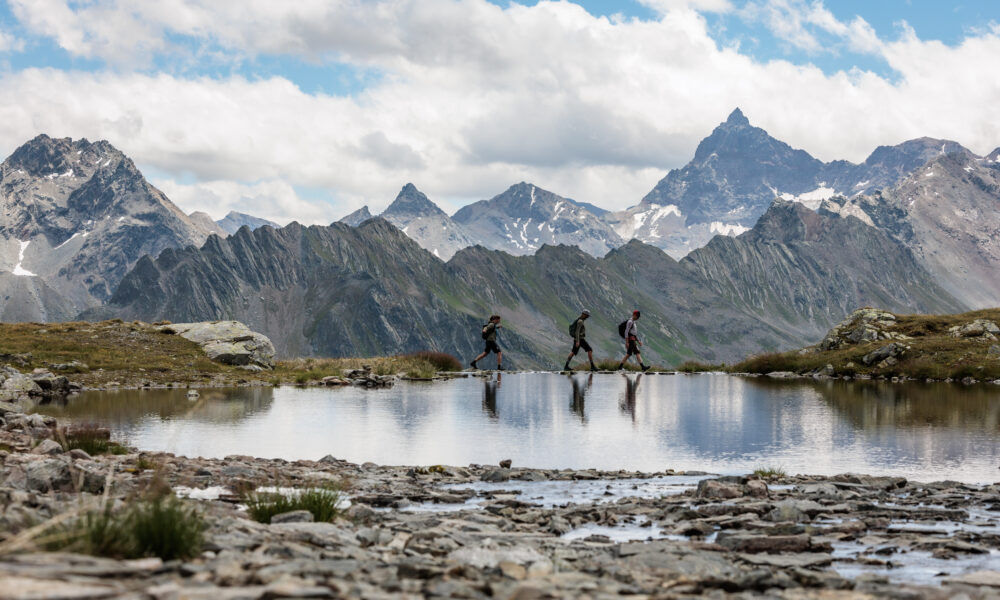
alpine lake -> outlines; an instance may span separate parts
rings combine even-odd
[[[789,474],[831,475],[845,472],[900,476],[919,481],[949,480],[984,484],[1000,480],[1000,386],[878,381],[780,380],[719,374],[553,373],[484,373],[437,382],[401,382],[383,389],[304,387],[201,389],[199,397],[189,397],[186,388],[84,392],[62,404],[37,407],[62,421],[96,423],[111,429],[113,438],[142,450],[161,451],[192,457],[219,458],[232,455],[315,460],[327,455],[357,463],[416,466],[494,464],[505,458],[522,467],[648,471],[701,471],[720,474],[746,474],[758,468],[777,468]]]

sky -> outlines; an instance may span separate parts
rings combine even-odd
[[[472,201],[489,198],[521,180],[613,211],[633,206],[670,170],[691,160],[698,143],[736,107],[772,135],[823,160],[862,161],[876,146],[926,136],[956,140],[980,155],[1000,146],[1000,68],[1000,3],[990,0],[948,2],[933,0],[590,0],[570,1],[446,0],[0,0],[0,152],[4,157],[35,135],[108,140],[134,160],[145,175],[185,211],[204,210],[217,219],[234,209],[280,222],[329,223],[366,204],[376,213],[389,204],[405,183],[412,182],[449,213]]]

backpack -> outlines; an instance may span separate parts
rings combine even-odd
[[[487,339],[489,334],[488,331],[489,323],[488,323],[482,327],[482,339]]]
[[[576,334],[577,326],[579,319],[577,319],[572,322],[569,326],[569,336],[575,338]]]
[[[618,330],[620,337],[625,338],[626,336],[626,329],[628,321],[628,320],[621,322],[618,327]]]

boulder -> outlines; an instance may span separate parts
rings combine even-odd
[[[26,486],[28,490],[43,492],[52,491],[73,491],[72,473],[68,464],[61,460],[53,458],[33,461],[25,466]]]
[[[1000,333],[1000,327],[993,321],[986,319],[977,319],[973,321],[959,326],[950,327],[949,332],[949,336],[960,338],[979,338],[987,340],[996,340]]]
[[[737,483],[728,483],[712,479],[699,481],[695,494],[699,498],[728,499],[742,497],[744,492],[741,485]]]
[[[225,364],[236,365],[256,365],[267,368],[274,368],[275,349],[269,338],[250,329],[242,323],[235,321],[215,321],[213,322],[181,323],[159,326],[158,330],[167,333],[175,333],[184,338],[199,344],[211,360]]]
[[[43,389],[30,377],[16,372],[13,374],[8,374],[0,388],[0,390],[16,395],[29,394],[40,395]]]
[[[870,365],[880,363],[890,358],[894,360],[903,355],[908,348],[903,344],[896,342],[892,342],[873,351],[867,354],[862,358],[862,362],[866,365]]]
[[[63,453],[63,449],[61,445],[53,440],[49,439],[45,439],[32,449],[32,454],[54,455]]]

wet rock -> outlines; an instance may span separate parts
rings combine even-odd
[[[811,543],[811,539],[808,534],[788,535],[757,535],[741,533],[720,532],[716,539],[716,543],[735,552],[750,553],[758,553],[763,552],[770,553],[793,552],[826,551],[831,549],[827,546],[817,547]]]
[[[766,516],[767,520],[775,522],[787,521],[798,522],[808,521],[817,514],[824,511],[824,507],[816,502],[811,500],[802,500],[790,499],[781,501],[775,504],[773,509]]]
[[[743,497],[743,490],[741,484],[727,483],[717,480],[707,479],[699,482],[695,494],[697,498],[722,499],[728,499]]]

